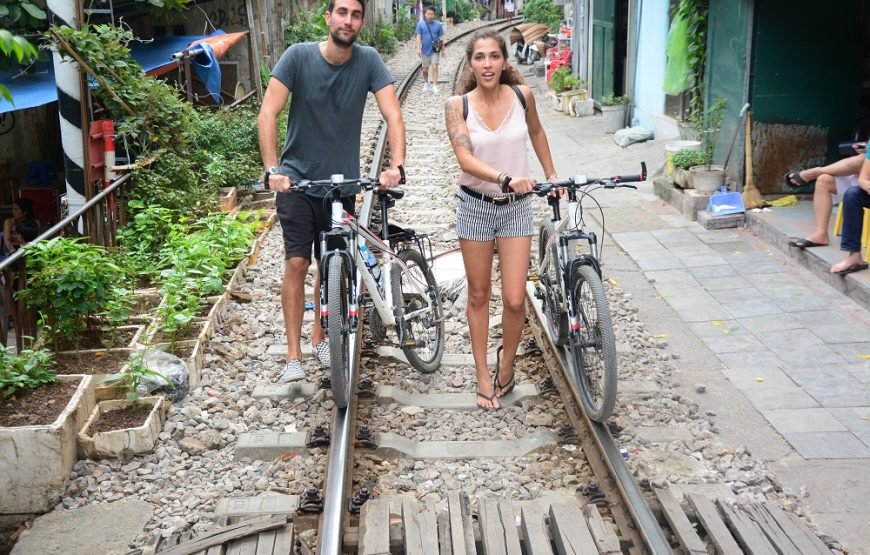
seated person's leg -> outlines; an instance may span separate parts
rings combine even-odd
[[[868,265],[861,259],[861,235],[863,224],[863,208],[870,208],[870,194],[857,186],[853,186],[844,195],[842,208],[843,214],[843,224],[841,244],[841,249],[848,254],[844,260],[832,266],[830,270],[832,273],[845,274],[861,270],[867,269]]]
[[[810,168],[787,174],[785,179],[787,184],[792,187],[801,187],[825,174],[837,177],[858,174],[863,164],[865,158],[865,154],[858,154],[853,156],[843,159],[829,165]]]

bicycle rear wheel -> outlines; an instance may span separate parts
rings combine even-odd
[[[394,306],[404,319],[404,342],[400,346],[409,362],[414,368],[423,373],[431,373],[439,368],[444,348],[444,331],[443,312],[438,287],[431,269],[419,250],[408,248],[399,252],[398,257],[407,265],[407,270],[393,272],[392,291]]]
[[[556,235],[554,223],[547,221],[540,223],[538,239],[538,263],[548,256],[548,262],[538,280],[542,283],[544,293],[543,304],[543,310],[550,335],[556,346],[564,346],[568,340],[568,330],[566,314],[562,310],[562,298],[558,257],[558,239],[554,239],[554,243],[547,248],[548,242]]]
[[[328,316],[327,335],[329,339],[331,382],[334,403],[339,408],[345,408],[348,404],[350,391],[348,319],[348,300],[350,285],[350,273],[343,257],[339,256],[334,256],[329,259],[328,270]]]
[[[612,414],[615,405],[617,389],[617,375],[615,337],[611,317],[602,282],[595,270],[591,266],[581,265],[573,269],[573,286],[570,293],[573,297],[573,303],[579,320],[579,330],[570,337],[569,350],[572,356],[579,385],[581,401],[590,419],[600,422],[607,420]]]

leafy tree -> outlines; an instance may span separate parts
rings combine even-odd
[[[8,69],[16,64],[27,64],[40,57],[40,52],[27,36],[43,27],[47,19],[46,12],[28,0],[13,0],[0,5],[0,55],[0,70]],[[0,95],[10,103],[14,102],[7,87],[0,83]]]
[[[704,110],[704,84],[706,61],[707,25],[709,8],[709,0],[681,0],[674,14],[674,18],[680,17],[687,22],[687,35],[689,40],[688,51],[688,67],[692,82],[691,89],[690,112],[696,114]]]

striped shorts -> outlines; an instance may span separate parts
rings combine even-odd
[[[456,195],[458,201],[457,212],[456,232],[460,239],[475,241],[491,241],[496,238],[530,236],[534,234],[534,228],[531,197],[526,197],[506,205],[498,205],[475,198],[460,189]]]

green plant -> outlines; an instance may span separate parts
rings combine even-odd
[[[13,0],[0,4],[0,70],[4,70],[12,67],[16,64],[27,64],[40,57],[40,52],[28,37],[30,32],[41,29],[47,20],[46,12],[28,0]],[[9,102],[15,104],[6,85],[0,84],[0,96]]]
[[[522,10],[527,22],[532,22],[546,24],[552,29],[558,29],[564,16],[564,10],[562,6],[557,5],[551,0],[531,0],[524,3]]]
[[[690,121],[698,138],[702,143],[702,151],[704,158],[703,164],[707,166],[709,170],[713,160],[714,153],[722,123],[724,119],[724,115],[727,104],[727,100],[720,97],[715,100],[706,110],[693,112],[690,117]]]
[[[609,94],[604,96],[600,100],[600,104],[603,106],[615,106],[627,104],[629,98],[625,96],[616,96],[613,94]]]
[[[379,21],[370,27],[365,27],[362,31],[360,38],[362,44],[374,47],[377,51],[383,55],[388,56],[395,54],[399,47],[399,42],[396,37],[393,27],[389,24],[385,23]]]
[[[454,5],[454,23],[457,23],[475,20],[480,17],[480,13],[476,7],[475,4],[468,0],[455,0]]]
[[[704,153],[698,150],[681,149],[673,154],[672,160],[674,167],[680,168],[686,170],[693,166],[705,164],[705,160]]]
[[[112,307],[119,310],[122,305],[121,299],[131,293],[116,284],[125,283],[125,272],[108,254],[105,248],[84,242],[81,238],[74,239],[60,237],[29,244],[26,248],[30,275],[25,289],[18,294],[40,312],[40,322],[50,329],[49,333],[56,347],[58,338],[77,346],[81,334],[98,321],[97,316],[105,313]]]
[[[709,6],[709,0],[681,0],[674,14],[674,18],[680,17],[686,21],[686,32],[689,42],[687,50],[688,54],[687,61],[690,75],[691,87],[690,111],[693,115],[703,110],[704,100],[704,83],[706,63],[707,39],[707,29]]]
[[[291,24],[285,28],[283,37],[285,45],[289,46],[293,44],[305,42],[317,42],[325,39],[328,33],[328,29],[323,16],[325,12],[327,4],[323,3],[316,13],[312,12],[304,11],[296,15]]]
[[[161,381],[174,389],[174,384],[162,374],[158,372],[146,367],[144,363],[144,352],[139,352],[131,355],[128,368],[125,372],[109,375],[106,381],[109,383],[119,383],[126,393],[126,399],[131,402],[139,399],[139,387],[143,381],[150,379],[153,381]]]
[[[577,75],[572,73],[570,69],[566,66],[561,66],[553,72],[549,86],[557,93],[579,89],[585,86],[585,82]]]
[[[417,21],[411,17],[408,7],[407,2],[401,1],[395,15],[395,37],[400,42],[404,42],[413,38],[414,37]]]
[[[16,355],[11,347],[0,344],[0,398],[11,398],[19,391],[27,389],[33,389],[56,382],[57,378],[53,370],[54,362],[51,352],[46,349],[25,349]]]

